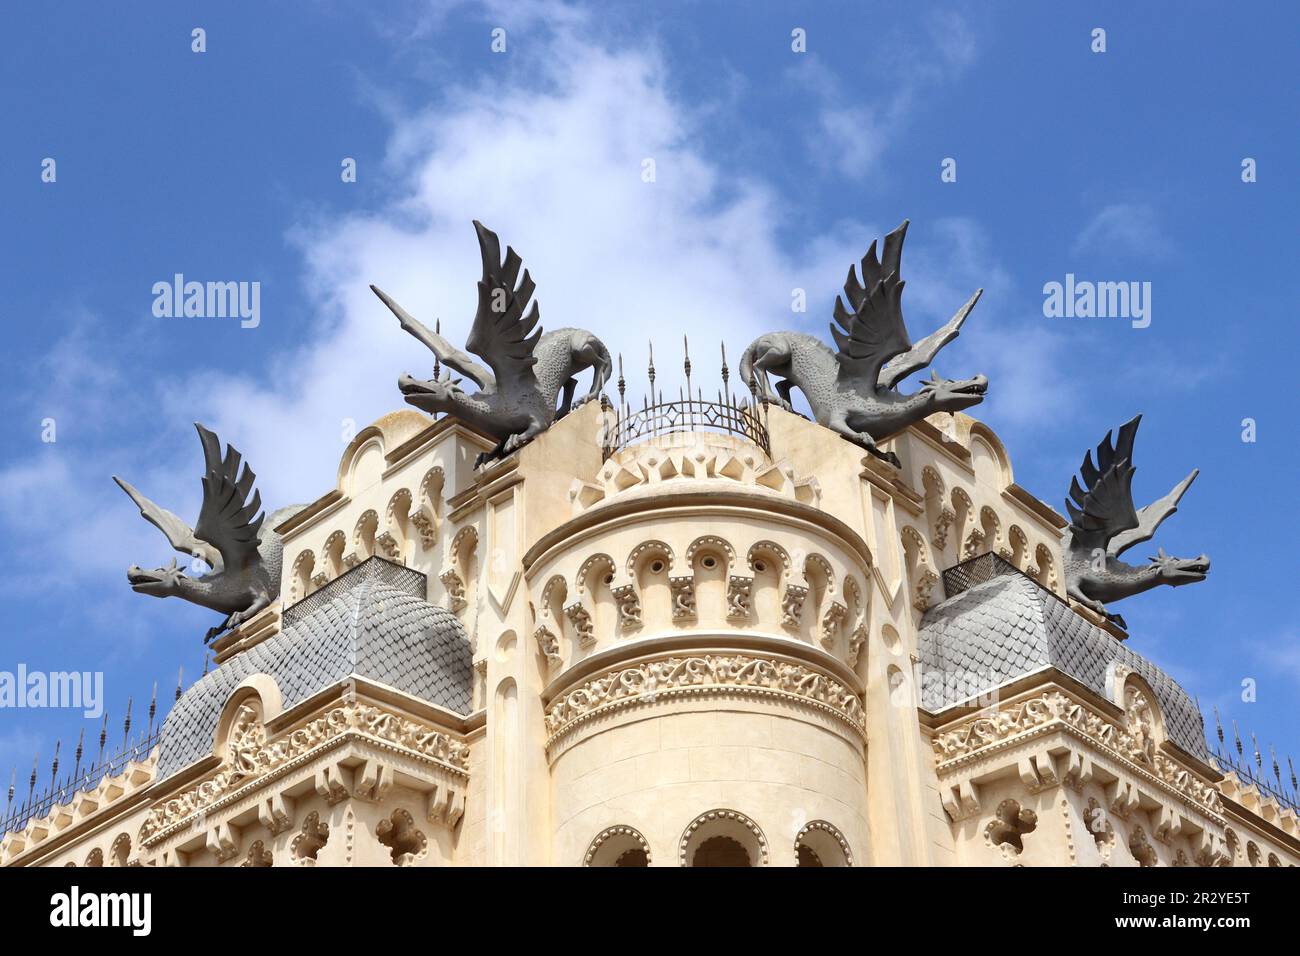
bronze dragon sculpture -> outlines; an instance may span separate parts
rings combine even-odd
[[[536,285],[525,268],[520,278],[521,257],[509,246],[502,261],[498,236],[474,220],[482,259],[482,278],[478,283],[478,307],[465,347],[486,361],[491,371],[416,320],[377,286],[370,288],[397,317],[402,328],[431,350],[443,365],[474,381],[481,391],[467,395],[450,375],[423,381],[404,374],[397,383],[407,403],[430,413],[446,413],[499,440],[493,451],[478,456],[476,466],[507,455],[527,443],[571,410],[599,396],[612,371],[610,356],[602,342],[590,332],[570,327],[542,334],[538,303],[530,301]],[[593,384],[586,394],[574,400],[578,372],[593,368]]]
[[[982,374],[966,380],[945,380],[933,373],[913,395],[902,395],[896,387],[908,375],[929,366],[940,349],[954,339],[982,293],[979,289],[945,326],[913,345],[902,316],[901,296],[905,282],[898,276],[903,242],[909,224],[906,220],[884,239],[883,260],[877,260],[875,240],[861,262],[861,282],[850,265],[843,298],[836,299],[831,333],[838,349],[834,352],[815,336],[793,331],[771,332],[759,337],[742,353],[740,375],[761,401],[772,403],[791,411],[790,388],[801,388],[818,422],[898,468],[898,456],[878,450],[876,443],[935,412],[961,410],[982,402],[988,382]],[[774,393],[766,376],[769,372],[782,377]]]
[[[1130,488],[1135,469],[1132,462],[1134,440],[1141,418],[1140,414],[1121,427],[1113,443],[1110,431],[1096,449],[1096,463],[1091,452],[1086,453],[1080,469],[1085,484],[1080,485],[1077,476],[1072,479],[1069,498],[1064,502],[1072,521],[1061,541],[1067,596],[1126,629],[1123,617],[1107,612],[1105,604],[1163,585],[1179,586],[1206,580],[1211,560],[1204,554],[1196,558],[1173,558],[1160,549],[1147,566],[1132,566],[1118,559],[1125,550],[1150,539],[1164,520],[1176,512],[1180,500],[1199,473],[1196,468],[1161,499],[1140,509],[1135,509]]]
[[[168,566],[148,570],[132,565],[127,572],[128,581],[135,592],[157,597],[176,596],[227,615],[225,621],[207,632],[204,643],[254,616],[279,597],[283,546],[275,527],[302,509],[301,505],[286,507],[268,514],[261,514],[260,492],[252,490],[256,475],[245,463],[240,471],[242,455],[229,444],[223,459],[220,441],[215,433],[195,422],[204,453],[203,497],[197,524],[192,528],[176,515],[154,503],[126,481],[114,475],[114,481],[128,494],[146,520],[160,529],[175,550],[203,561],[211,570],[194,578],[180,571],[174,558]]]

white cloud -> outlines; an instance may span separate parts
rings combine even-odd
[[[1150,204],[1121,202],[1105,206],[1093,216],[1080,232],[1073,246],[1074,253],[1101,253],[1118,256],[1134,255],[1155,258],[1163,256],[1171,250],[1171,243],[1162,231],[1156,211]]]

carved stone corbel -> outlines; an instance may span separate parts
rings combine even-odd
[[[206,837],[206,847],[216,858],[220,862],[226,862],[238,855],[239,847],[239,831],[231,826],[228,822],[222,822],[208,830]]]
[[[1130,782],[1117,779],[1106,786],[1106,800],[1111,811],[1123,818],[1127,819],[1131,811],[1139,807],[1139,797],[1137,791]]]
[[[353,796],[358,799],[374,802],[381,802],[393,785],[394,777],[392,768],[373,759],[367,759],[354,773]]]
[[[329,763],[317,769],[314,778],[315,791],[330,805],[337,804],[348,796],[348,790],[344,776],[344,768],[335,763]]]
[[[594,623],[589,612],[583,604],[579,601],[565,607],[564,612],[577,633],[579,645],[583,647],[590,647],[596,643],[596,637],[594,633]]]
[[[956,520],[956,512],[945,503],[940,509],[935,519],[932,535],[932,543],[938,551],[942,551],[946,544],[948,530]]]
[[[633,584],[626,584],[611,588],[611,592],[618,606],[619,618],[619,626],[622,631],[630,631],[642,627],[642,609],[638,594]]]
[[[787,628],[797,630],[801,625],[802,612],[804,601],[808,593],[808,587],[791,583],[786,586],[782,599],[782,625]]]
[[[293,826],[294,808],[294,801],[290,798],[286,798],[283,794],[275,793],[260,802],[258,812],[259,821],[273,836],[285,831]]]
[[[534,630],[534,638],[540,651],[546,659],[549,666],[559,665],[562,661],[558,637],[545,626],[541,625]]]
[[[848,610],[845,605],[837,601],[832,601],[827,608],[821,620],[821,644],[829,650],[833,648],[841,626],[843,622],[847,617]]]
[[[694,587],[694,578],[690,575],[670,577],[669,581],[672,604],[672,617],[675,622],[692,621],[696,619],[697,615]]]
[[[856,667],[862,650],[866,643],[868,636],[868,630],[864,620],[859,622],[850,636],[848,650],[848,662],[850,667]]]
[[[439,579],[444,586],[448,594],[450,611],[457,614],[467,606],[465,584],[458,571],[454,568],[448,568],[440,574]]]
[[[381,533],[375,536],[375,540],[376,544],[382,551],[385,557],[393,561],[401,561],[401,546],[397,539],[388,528]]]
[[[463,814],[465,806],[465,793],[459,789],[443,783],[438,785],[428,794],[426,808],[426,817],[430,822],[443,824],[453,829]]]
[[[732,621],[741,622],[750,620],[752,616],[752,589],[754,578],[750,576],[730,575],[727,594],[728,619]]]

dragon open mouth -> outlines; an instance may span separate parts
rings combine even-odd
[[[415,395],[428,394],[433,391],[426,383],[416,379],[409,375],[404,375],[399,378],[398,386],[400,392],[404,395]]]
[[[959,394],[979,395],[983,395],[987,392],[988,383],[986,379],[981,376],[966,383],[953,387],[951,390]]]

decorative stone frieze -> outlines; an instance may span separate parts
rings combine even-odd
[[[463,776],[468,768],[469,745],[444,732],[368,705],[355,704],[337,707],[274,741],[266,742],[262,727],[252,708],[244,707],[237,715],[223,767],[209,779],[153,808],[141,829],[141,839],[149,843],[163,831],[216,804],[243,787],[307,755],[323,745],[346,735],[372,738],[394,744],[436,762]],[[336,779],[323,781],[327,793],[345,789]]]
[[[993,714],[970,718],[934,737],[932,743],[941,777],[950,769],[994,748],[1006,749],[1021,741],[1055,728],[1069,729],[1091,745],[1153,776],[1178,793],[1216,815],[1223,811],[1219,793],[1161,752],[1155,751],[1149,735],[1124,729],[1058,691],[1048,692],[1014,704]],[[1116,811],[1128,801],[1117,798]]]
[[[735,655],[705,655],[689,657],[673,657],[645,662],[609,672],[557,698],[546,711],[545,722],[552,741],[582,721],[617,708],[645,704],[672,697],[733,694],[781,698],[812,705],[844,721],[860,734],[865,730],[862,701],[840,682],[801,664],[783,660]]]

